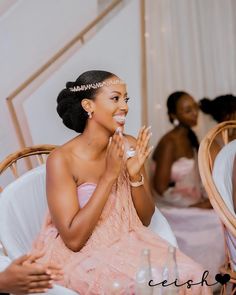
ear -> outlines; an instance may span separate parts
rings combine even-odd
[[[178,118],[176,116],[176,115],[171,113],[170,116],[170,117],[173,121]]]
[[[90,112],[92,113],[94,108],[94,104],[92,100],[90,99],[86,99],[86,98],[82,100],[81,103],[81,104],[83,108],[86,112]]]

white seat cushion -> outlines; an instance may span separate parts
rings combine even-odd
[[[218,191],[229,210],[236,219],[236,215],[234,209],[232,194],[232,178],[234,158],[236,154],[236,140],[235,140],[224,146],[217,156],[215,160],[213,170],[213,174],[212,172],[214,182]],[[226,233],[226,239],[230,253],[231,259],[231,264],[236,272],[236,238],[228,230]]]

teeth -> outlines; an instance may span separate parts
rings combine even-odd
[[[113,116],[113,117],[116,121],[116,122],[120,123],[124,123],[125,121],[125,116],[115,115],[117,116]]]

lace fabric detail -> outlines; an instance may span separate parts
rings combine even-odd
[[[127,172],[124,168],[116,183],[113,185],[111,193],[101,215],[101,217],[92,234],[83,248],[78,252],[71,252],[65,245],[57,231],[52,223],[50,216],[48,215],[38,239],[36,247],[44,248],[46,253],[42,260],[44,262],[54,262],[61,263],[64,267],[64,279],[61,284],[78,292],[82,295],[87,294],[91,295],[108,294],[108,282],[118,278],[130,284],[130,289],[134,288],[134,279],[139,263],[139,257],[142,249],[147,248],[151,249],[151,262],[153,266],[160,270],[164,266],[168,249],[168,244],[158,236],[142,225],[132,201],[131,190],[129,185]],[[200,266],[177,250],[177,260],[181,281],[186,281],[191,279],[195,282],[201,281],[203,271]],[[205,286],[195,286],[189,289],[185,287],[180,288],[180,294],[211,294],[210,290]]]

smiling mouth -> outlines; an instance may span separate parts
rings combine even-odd
[[[114,117],[113,115],[114,120],[118,123],[121,124],[125,124],[125,120],[126,120],[125,116],[121,115],[123,116],[119,115],[115,115]]]

